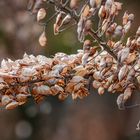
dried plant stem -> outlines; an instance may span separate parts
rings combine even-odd
[[[103,42],[99,36],[98,38],[98,35],[92,30],[90,30],[88,31],[92,38],[96,40],[100,46],[102,46],[106,52],[107,51],[115,60],[117,60],[117,56],[113,53],[113,50],[112,52],[109,46],[107,46],[106,42]]]

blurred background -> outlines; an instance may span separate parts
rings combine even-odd
[[[70,98],[63,102],[54,97],[50,97],[46,98],[46,100],[39,104],[36,104],[32,99],[26,104],[12,111],[0,110],[0,140],[140,140],[140,135],[139,131],[136,131],[136,126],[140,118],[140,108],[135,108],[127,110],[122,111],[118,110],[116,103],[117,95],[107,94],[107,93],[102,96],[99,96],[96,91],[92,89],[90,96],[82,100],[72,101]],[[45,48],[40,47],[38,43],[38,38],[42,32],[43,28],[36,23],[35,17],[30,14],[27,10],[27,0],[0,0],[0,61],[4,58],[10,58],[14,60],[22,57],[25,52],[36,55],[41,54],[50,57],[56,53],[61,51],[70,54],[75,53],[77,49],[83,45],[78,43],[75,31],[73,30],[69,30],[63,33],[58,36],[53,36],[53,24],[50,23],[47,28],[47,32],[48,44]],[[135,33],[136,30],[140,24],[139,10],[140,6],[140,0],[119,0],[124,3],[123,5],[124,11],[126,10],[135,14],[135,21],[131,30],[130,35]],[[134,95],[131,103],[135,104],[133,103],[140,101],[139,93]],[[120,17],[123,15],[121,12]]]

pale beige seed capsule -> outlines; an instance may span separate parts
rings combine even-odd
[[[131,88],[127,87],[129,88],[126,88],[125,92],[124,90],[124,99],[123,97],[124,101],[128,100],[131,96],[132,92]]]
[[[122,63],[125,59],[127,59],[128,56],[130,51],[130,48],[124,48],[118,52],[118,56],[117,56],[119,61]]]
[[[94,80],[92,85],[94,85],[92,86],[96,89],[100,87],[101,85],[101,83],[99,81],[95,80]]]
[[[129,22],[125,25],[124,25],[123,29],[124,27],[124,33],[128,33],[129,29],[130,30],[132,23],[131,21],[127,21]]]
[[[42,86],[35,87],[33,88],[34,92],[36,92],[38,94],[43,95],[47,95],[51,94],[51,92],[50,87],[49,87],[45,85],[40,85]]]
[[[128,21],[128,13],[126,11],[123,16],[123,25],[126,25]]]
[[[98,94],[100,95],[104,94],[104,88],[102,86],[98,88]]]
[[[130,14],[129,13],[128,20],[132,22],[133,20],[134,22],[134,14]]]
[[[19,105],[17,101],[12,101],[12,102],[7,105],[6,104],[6,109],[9,110],[13,109],[17,107]]]
[[[5,106],[6,105],[12,101],[12,99],[9,99],[11,98],[7,95],[3,95],[1,101],[3,106],[4,105]]]
[[[126,75],[128,71],[128,66],[127,65],[123,65],[125,66],[121,67],[120,72],[119,70],[118,77],[119,81],[123,80],[123,79]]]
[[[39,44],[43,47],[47,45],[47,39],[45,31],[44,31],[39,38]]]
[[[39,9],[39,10],[37,14],[37,20],[38,22],[43,19],[45,18],[46,14],[46,10],[43,8]]]
[[[70,8],[75,9],[78,7],[79,0],[71,0],[70,3]]]
[[[90,0],[90,5],[91,7],[95,7],[96,5],[96,4],[95,0]]]
[[[89,5],[86,5],[81,15],[86,18],[87,16],[88,18],[90,8]]]
[[[124,98],[124,94],[120,94],[118,97],[116,103],[117,101],[118,108],[122,110],[123,108],[124,110],[124,104],[125,102],[123,98]]]

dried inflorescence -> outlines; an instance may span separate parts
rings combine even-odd
[[[2,106],[4,106],[8,109],[12,109],[17,106],[24,104],[29,96],[33,96],[37,102],[41,101],[45,96],[54,95],[52,96],[58,95],[59,98],[63,100],[71,95],[73,99],[86,97],[89,93],[89,88],[91,84],[96,89],[101,96],[106,90],[111,93],[121,93],[117,99],[117,103],[120,109],[125,109],[125,102],[130,98],[132,93],[139,88],[140,82],[140,56],[139,52],[140,42],[140,26],[138,29],[134,37],[128,37],[126,43],[124,40],[131,26],[134,19],[134,15],[127,12],[125,12],[122,20],[122,26],[115,22],[115,19],[122,7],[122,3],[111,0],[89,0],[85,1],[73,0],[37,0],[30,2],[29,8],[37,17],[37,22],[42,23],[42,19],[45,21],[44,26],[47,27],[47,23],[51,20],[56,17],[56,20],[54,24],[54,34],[56,35],[76,24],[77,28],[78,40],[83,43],[83,48],[77,51],[77,54],[68,55],[63,53],[56,53],[53,58],[49,58],[40,55],[38,56],[29,55],[25,54],[23,59],[13,61],[9,59],[7,60],[3,60],[1,64],[0,75],[0,99]],[[45,46],[47,43],[45,28],[39,39],[40,46]],[[55,12],[49,19],[46,19],[47,13],[47,9],[49,5],[54,6]],[[98,15],[99,21],[97,29],[95,31],[96,24],[92,19]],[[90,40],[85,39],[87,35],[91,36]]]

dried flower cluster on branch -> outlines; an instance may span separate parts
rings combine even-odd
[[[140,55],[139,51],[140,45],[140,26],[138,29],[134,37],[125,37],[129,31],[135,16],[126,12],[124,13],[121,26],[116,21],[116,17],[122,8],[122,3],[111,0],[35,0],[29,1],[29,10],[37,16],[37,21],[45,27],[39,39],[40,46],[44,46],[47,44],[46,29],[48,22],[55,18],[56,18],[54,25],[54,34],[57,35],[61,32],[75,25],[77,26],[78,40],[83,43],[83,48],[77,51],[77,54],[68,55],[63,53],[56,53],[53,58],[49,58],[40,55],[38,56],[29,55],[25,54],[23,59],[13,61],[9,59],[1,61],[0,76],[0,97],[1,105],[8,109],[12,109],[19,105],[24,104],[29,96],[33,96],[37,102],[41,101],[45,96],[52,95],[58,95],[59,98],[63,100],[71,95],[73,99],[82,98],[88,95],[90,84],[97,90],[100,95],[104,94],[105,90],[111,93],[121,93],[118,97],[117,102],[119,109],[125,109],[125,103],[131,96],[134,91],[139,89],[140,81]],[[55,11],[53,15],[50,18],[46,19],[47,15],[47,10],[49,6],[53,6]],[[94,20],[98,15],[99,21],[97,26]],[[89,39],[85,39],[88,35]]]

